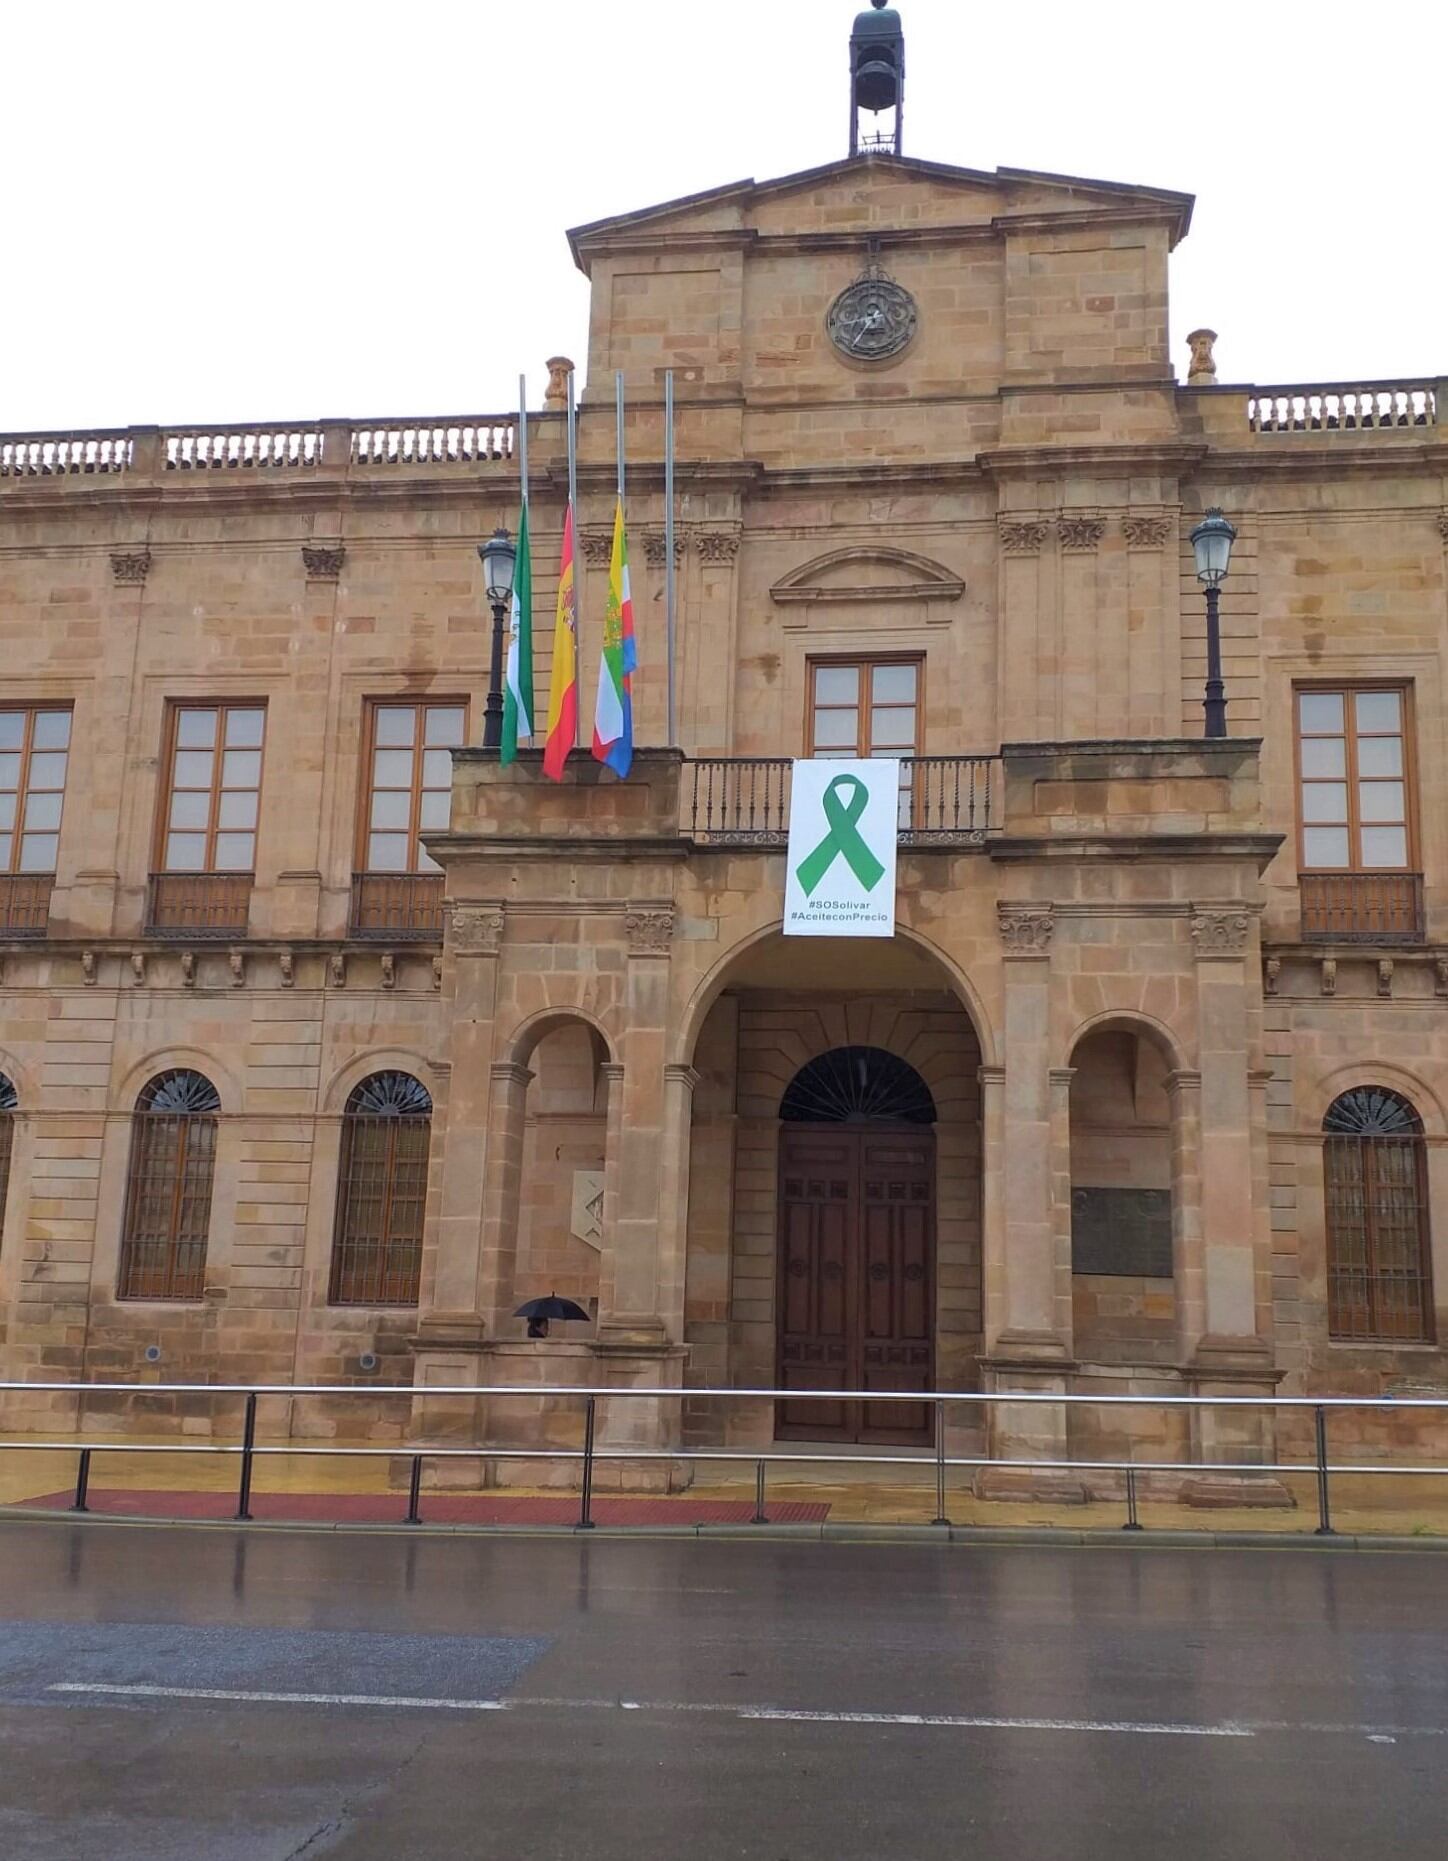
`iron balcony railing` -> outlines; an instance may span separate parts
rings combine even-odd
[[[1002,829],[1003,801],[1002,760],[997,756],[903,757],[900,811],[900,845],[913,848],[979,845]],[[788,838],[792,760],[781,758],[705,758],[692,761],[692,786],[685,796],[687,836],[700,845],[784,848]]]
[[[755,1523],[768,1523],[766,1481],[770,1466],[921,1466],[934,1474],[937,1526],[949,1527],[950,1470],[1000,1469],[1120,1475],[1127,1516],[1123,1530],[1142,1531],[1137,1509],[1139,1476],[1217,1474],[1310,1476],[1315,1480],[1319,1537],[1335,1536],[1331,1513],[1331,1476],[1448,1476],[1448,1465],[1334,1461],[1329,1458],[1329,1419],[1339,1412],[1448,1412],[1448,1397],[1323,1397],[1090,1394],[1014,1391],[993,1392],[587,1386],[539,1384],[497,1386],[88,1383],[0,1381],[0,1393],[29,1396],[55,1394],[78,1398],[184,1398],[244,1399],[239,1441],[125,1442],[46,1438],[0,1439],[0,1451],[72,1452],[78,1456],[72,1512],[86,1513],[94,1454],[209,1454],[239,1459],[235,1519],[250,1521],[256,1463],[268,1457],[410,1459],[408,1524],[420,1524],[424,1465],[452,1460],[557,1462],[577,1469],[580,1495],[577,1529],[590,1529],[594,1473],[599,1463],[747,1464],[755,1470]],[[947,1453],[947,1411],[964,1407],[1022,1409],[1035,1406],[1059,1409],[1262,1412],[1310,1412],[1314,1446],[1311,1460],[1216,1460],[1164,1461],[1147,1458],[1008,1458]],[[598,1445],[599,1405],[641,1401],[699,1409],[710,1404],[798,1402],[805,1398],[833,1404],[907,1403],[933,1417],[934,1450],[927,1454],[793,1452],[777,1443],[767,1450]],[[374,1404],[383,1396],[423,1402],[456,1397],[484,1403],[484,1426],[496,1423],[498,1401],[517,1401],[535,1413],[539,1402],[575,1404],[578,1446],[407,1444],[340,1445],[303,1438],[261,1445],[257,1440],[258,1404],[263,1397],[290,1403],[306,1398]]]
[[[1423,876],[1412,872],[1377,872],[1369,873],[1300,873],[1301,937],[1308,942],[1406,945],[1421,944],[1426,936]]]

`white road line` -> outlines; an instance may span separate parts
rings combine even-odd
[[[977,1729],[1234,1738],[1252,1739],[1256,1734],[1246,1726],[996,1717],[869,1712],[808,1711],[767,1708],[740,1708],[737,1715],[743,1719],[813,1723],[891,1725]]]
[[[76,1695],[314,1705],[428,1709],[476,1712],[505,1710],[504,1702],[448,1698],[192,1688],[160,1685],[65,1682],[49,1685],[47,1692]]]

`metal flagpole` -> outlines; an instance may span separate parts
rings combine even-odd
[[[521,498],[523,505],[527,505],[529,492],[527,388],[526,374],[519,374],[519,452],[521,484]]]
[[[667,693],[667,746],[676,746],[676,700],[675,677],[676,611],[675,530],[675,441],[674,372],[671,368],[665,375],[665,538]]]
[[[621,503],[625,496],[625,395],[623,370],[616,372],[617,462],[617,487],[618,497]]]
[[[578,535],[577,448],[576,372],[570,368],[567,381],[567,446],[569,507],[574,525],[574,561],[575,707],[575,746],[581,741],[582,717],[581,686],[581,660],[579,636],[582,579],[577,572],[577,556],[580,545]]]

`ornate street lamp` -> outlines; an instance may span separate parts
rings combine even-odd
[[[504,707],[503,678],[505,629],[512,593],[516,553],[505,527],[501,527],[477,550],[484,568],[487,600],[492,610],[493,624],[489,689],[485,706],[483,748],[501,748]]]
[[[1207,678],[1204,701],[1205,737],[1226,737],[1226,705],[1221,664],[1219,609],[1220,587],[1228,572],[1236,531],[1219,508],[1211,508],[1191,533],[1190,540],[1195,554],[1197,577],[1205,587],[1207,608]]]

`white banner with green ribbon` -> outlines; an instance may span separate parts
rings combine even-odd
[[[890,937],[894,935],[900,770],[899,759],[861,760],[796,760],[793,765],[783,934],[787,936]]]

